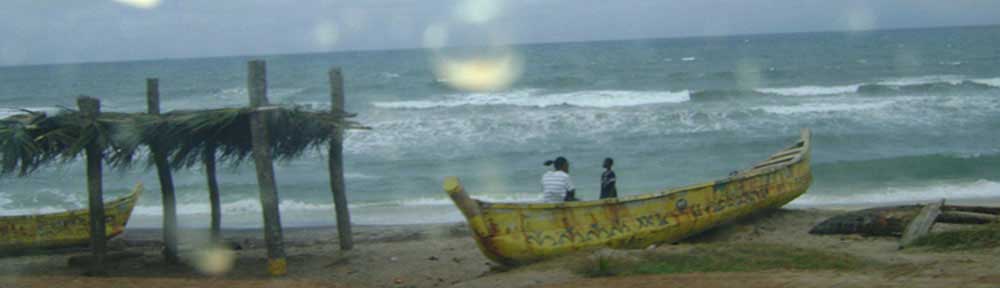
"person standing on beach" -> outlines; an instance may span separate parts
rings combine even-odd
[[[613,163],[613,158],[604,158],[603,166],[606,170],[602,173],[601,178],[601,186],[600,199],[613,198],[618,197],[617,193],[616,184],[616,175],[612,169]]]
[[[567,159],[560,156],[554,160],[549,160],[544,163],[545,166],[554,166],[554,170],[546,172],[542,177],[541,182],[543,193],[543,202],[579,201],[575,197],[575,189],[570,178],[569,171],[569,164]]]

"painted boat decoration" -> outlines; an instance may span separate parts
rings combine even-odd
[[[514,265],[532,262],[578,250],[601,247],[640,249],[653,244],[674,242],[727,222],[741,218],[762,210],[781,207],[806,192],[812,181],[810,165],[811,135],[809,129],[802,129],[800,138],[795,144],[772,155],[767,159],[747,169],[735,172],[726,178],[706,183],[665,190],[655,193],[591,201],[556,203],[494,203],[475,200],[467,194],[457,177],[448,177],[444,183],[444,189],[465,217],[481,251],[491,260],[508,265]]]
[[[0,251],[12,251],[30,249],[39,249],[81,246],[89,245],[89,212],[87,208],[75,210],[46,214],[7,216],[0,217]],[[139,182],[128,195],[104,203],[106,224],[106,232],[108,239],[123,232],[132,211],[143,189],[143,185]]]

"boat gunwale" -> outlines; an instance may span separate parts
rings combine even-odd
[[[763,163],[776,159],[771,157],[760,162],[750,165],[750,168],[738,172],[733,176],[697,184],[693,184],[656,192],[637,195],[633,195],[614,198],[587,201],[548,203],[524,203],[490,202],[473,199],[481,208],[496,209],[542,209],[565,208],[577,208],[642,201],[670,196],[674,194],[700,189],[716,185],[724,185],[730,183],[773,173],[800,163],[804,157],[811,153],[811,131],[807,128],[802,128],[799,140],[789,147],[780,150],[773,155],[778,155],[791,150],[799,149],[792,160],[754,168]]]

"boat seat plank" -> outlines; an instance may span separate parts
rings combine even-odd
[[[791,156],[780,158],[769,160],[758,164],[753,167],[753,169],[757,169],[769,166],[786,162],[791,161],[795,159],[795,155],[794,155],[792,156]]]
[[[938,216],[941,212],[941,208],[944,204],[945,200],[943,199],[938,202],[932,203],[925,206],[920,212],[917,217],[912,220],[904,232],[899,245],[899,249],[902,249],[911,244],[917,239],[928,234]]]
[[[803,149],[799,148],[795,149],[787,150],[785,150],[774,154],[769,157],[769,159],[773,159],[780,158],[791,155],[799,154],[803,152]]]

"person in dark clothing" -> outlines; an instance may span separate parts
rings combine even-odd
[[[600,199],[611,198],[618,197],[616,186],[616,175],[612,169],[613,163],[613,158],[606,158],[603,163],[603,166],[606,170],[602,173],[601,180],[601,186]]]

